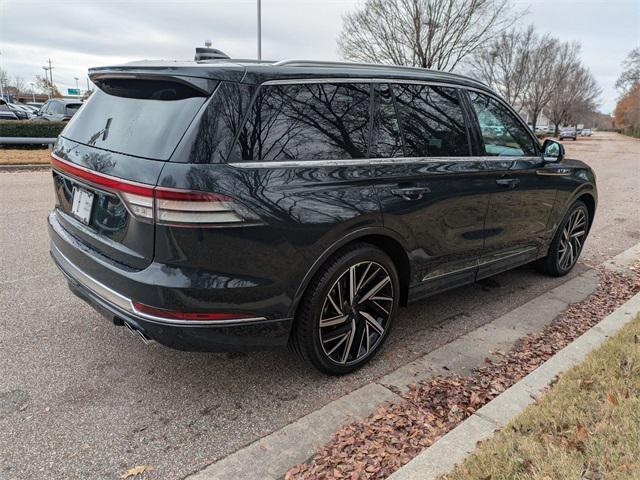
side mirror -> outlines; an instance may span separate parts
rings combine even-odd
[[[549,139],[545,139],[543,146],[543,156],[545,161],[550,162],[561,162],[565,155],[565,151],[564,147],[561,143],[554,140]]]

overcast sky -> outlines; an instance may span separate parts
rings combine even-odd
[[[29,82],[43,72],[42,67],[50,57],[54,63],[53,78],[63,92],[75,85],[74,77],[79,77],[81,88],[86,88],[86,68],[141,59],[192,59],[195,45],[202,45],[205,39],[211,39],[214,46],[237,58],[256,57],[256,0],[131,0],[127,1],[85,0],[0,0],[0,66],[12,76],[19,75]],[[563,40],[580,41],[583,47],[582,59],[592,71],[603,90],[601,111],[612,112],[618,95],[613,85],[620,72],[620,65],[629,51],[640,44],[640,0],[514,0],[514,8],[530,10],[521,19],[522,25],[533,23],[541,33],[549,33]],[[263,0],[263,58],[339,59],[336,47],[336,39],[341,27],[341,15],[357,6],[357,0]]]

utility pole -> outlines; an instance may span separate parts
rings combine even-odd
[[[53,82],[52,72],[53,68],[51,59],[49,57],[48,62],[49,68],[48,68],[50,76],[50,83],[51,97],[55,96],[54,95],[54,91]]]
[[[261,38],[261,0],[257,0],[257,29],[258,51],[258,60],[262,60]]]
[[[44,66],[41,68],[44,70],[45,74],[45,84],[49,82],[49,77],[47,71],[48,73],[48,67]],[[51,92],[49,87],[46,91],[47,91],[47,95],[50,100],[51,98]]]

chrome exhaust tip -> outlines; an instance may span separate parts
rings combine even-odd
[[[146,345],[152,345],[156,343],[155,341],[147,336],[141,331],[137,329],[127,322],[124,322],[124,324],[127,328],[128,332],[133,336],[138,338]]]

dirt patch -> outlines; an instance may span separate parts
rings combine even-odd
[[[33,164],[50,164],[50,151],[47,147],[42,149],[0,149],[0,165],[10,165]]]
[[[348,479],[384,479],[488,402],[503,392],[589,329],[640,290],[640,270],[635,269],[633,278],[599,269],[600,280],[596,291],[583,302],[571,306],[541,332],[524,337],[507,353],[499,353],[494,360],[489,359],[470,376],[438,376],[428,381],[411,386],[407,392],[397,392],[406,400],[387,403],[379,407],[376,412],[363,420],[355,422],[336,432],[331,442],[322,447],[309,462],[291,468],[285,476],[285,480]]]

